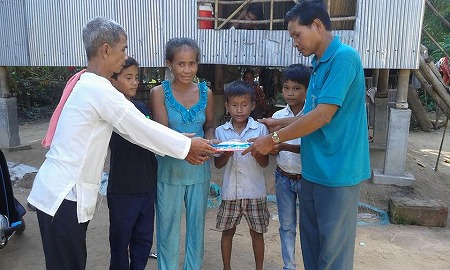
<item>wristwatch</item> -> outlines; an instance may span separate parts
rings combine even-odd
[[[271,137],[273,141],[273,142],[277,144],[281,142],[280,138],[277,133],[278,132],[273,132],[272,134],[271,132]]]

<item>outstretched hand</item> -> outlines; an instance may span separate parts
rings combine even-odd
[[[198,137],[194,137],[196,138],[191,138],[191,146],[187,156],[186,156],[185,160],[191,164],[196,165],[202,164],[203,163],[209,159],[215,152],[215,148],[210,145],[210,140],[208,140]]]
[[[251,146],[246,149],[242,152],[242,156],[250,152],[251,152],[252,157],[258,154],[262,155],[266,155],[271,152],[271,151],[275,145],[275,143],[272,139],[270,135],[266,135],[261,137],[249,139],[248,142],[253,142]]]
[[[268,128],[270,132],[273,132],[278,130],[282,128],[283,127],[279,121],[277,119],[273,118],[261,118],[263,119],[258,119],[257,121],[263,124]]]

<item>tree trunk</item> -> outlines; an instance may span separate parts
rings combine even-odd
[[[0,98],[6,98],[11,97],[11,94],[9,89],[8,80],[8,71],[6,67],[4,66],[0,66]]]
[[[408,95],[407,99],[408,101],[408,105],[417,121],[423,131],[432,131],[433,127],[432,123],[428,117],[426,111],[422,105],[418,95],[414,86],[410,84],[408,87]]]

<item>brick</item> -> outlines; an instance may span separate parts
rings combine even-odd
[[[391,197],[389,203],[389,211],[392,224],[395,224],[413,225],[435,227],[444,227],[447,225],[448,211],[448,207],[440,201],[428,199],[416,199],[401,197]]]

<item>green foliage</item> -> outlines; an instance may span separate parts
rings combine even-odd
[[[418,95],[421,102],[423,106],[427,112],[434,112],[436,109],[436,105],[434,101],[431,96],[427,95],[426,91],[423,89],[420,90],[422,91],[418,91]]]
[[[78,69],[74,67],[9,67],[8,69],[14,82],[11,88],[12,95],[17,97],[18,105],[18,110],[19,116],[23,116],[29,118],[47,117],[53,110],[56,106],[61,96],[63,90],[67,81]]]
[[[446,53],[450,55],[450,30],[442,21],[439,17],[437,17],[426,5],[426,10],[424,16],[423,28],[433,37],[446,52]],[[427,35],[423,34],[422,37],[422,44],[426,46],[429,52],[429,56],[432,57],[433,61],[436,62],[441,58],[445,56],[445,54],[429,39]],[[430,2],[439,12],[447,21],[450,21],[450,0],[429,0]]]

